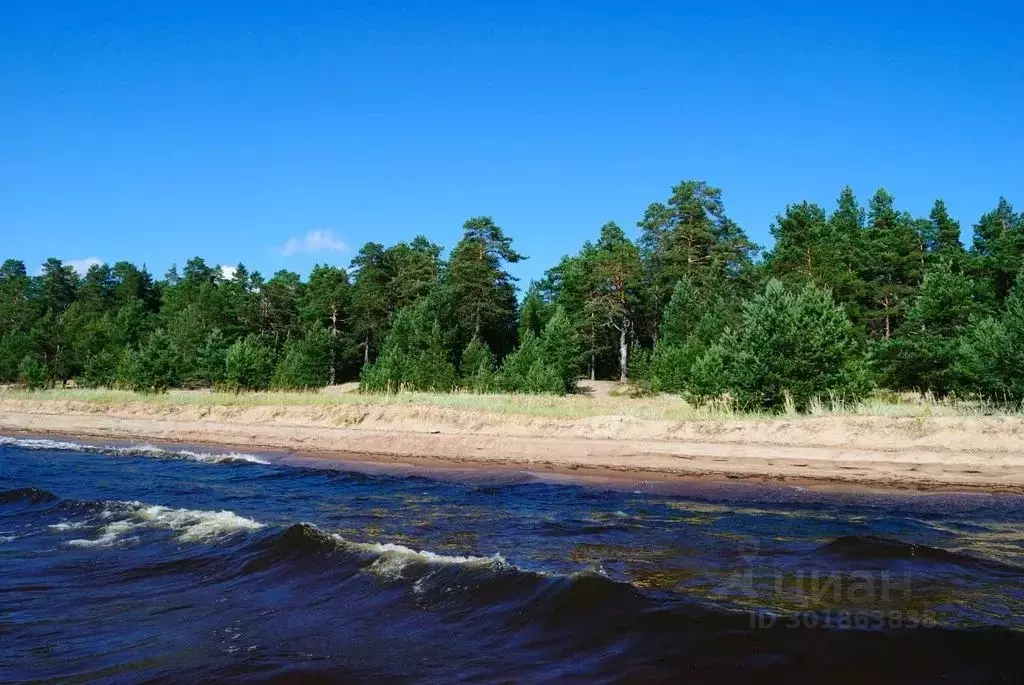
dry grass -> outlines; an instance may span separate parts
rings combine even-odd
[[[551,418],[580,418],[600,416],[621,416],[661,420],[753,419],[768,420],[780,416],[776,414],[738,412],[728,407],[697,407],[673,396],[631,397],[621,392],[603,392],[562,397],[532,395],[406,392],[395,394],[363,395],[351,391],[225,393],[175,390],[162,394],[147,394],[111,389],[59,389],[32,391],[13,388],[0,388],[0,400],[72,401],[111,405],[138,402],[167,406],[314,406],[353,405],[364,406],[411,405]],[[813,403],[808,414],[800,415],[791,409],[782,415],[790,419],[802,416],[881,416],[904,417],[1001,415],[1022,415],[1022,408],[1000,406],[974,401],[941,400],[914,394],[879,393],[855,405],[824,402]]]

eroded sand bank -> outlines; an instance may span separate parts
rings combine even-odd
[[[231,406],[164,405],[144,402],[111,404],[80,401],[1,400],[0,433],[57,434],[82,437],[200,443],[303,452],[327,458],[440,463],[454,465],[611,472],[634,476],[754,478],[924,488],[978,488],[986,490],[1024,491],[1024,420],[1016,417],[808,417],[795,419],[667,421],[611,416],[570,419],[553,419],[413,405]]]

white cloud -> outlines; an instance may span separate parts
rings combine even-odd
[[[222,278],[226,280],[234,280],[237,269],[235,266],[225,265],[220,265],[219,267]]]
[[[103,260],[96,257],[88,257],[83,259],[73,260],[67,260],[65,264],[73,267],[78,274],[84,276],[91,266],[103,264]]]
[[[314,254],[324,252],[348,252],[350,248],[344,241],[335,237],[331,230],[313,230],[300,237],[291,237],[280,249],[280,254],[286,257],[298,254]]]

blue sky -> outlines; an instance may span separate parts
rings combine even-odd
[[[770,244],[769,225],[786,204],[808,199],[830,207],[845,183],[864,201],[881,184],[894,193],[900,207],[922,215],[940,195],[966,229],[1002,195],[1024,205],[1024,11],[1018,3],[828,3],[409,2],[405,3],[136,2],[5,0],[0,9],[0,255],[24,259],[32,268],[47,257],[143,261],[157,274],[197,253],[212,263],[244,263],[269,275],[280,267],[305,272],[317,261],[345,264],[364,241],[394,242],[421,233],[450,248],[470,215],[491,214],[530,259],[513,269],[526,282],[597,234],[600,224],[613,219],[634,235],[643,209],[681,179],[701,179],[723,188],[727,211],[759,243]]]

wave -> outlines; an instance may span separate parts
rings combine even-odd
[[[223,453],[212,453],[182,449],[166,448],[148,444],[121,446],[102,446],[40,438],[19,438],[0,436],[0,447],[9,446],[31,450],[69,451],[102,454],[116,456],[149,456],[168,459],[181,459],[198,462],[224,464],[238,463],[269,464],[270,462],[255,455],[235,452]]]
[[[965,553],[873,535],[852,536],[840,537],[820,547],[819,552],[855,559],[882,559],[916,561],[927,561],[950,564],[971,568],[1009,568],[1005,564],[976,557]]]
[[[0,491],[0,505],[15,504],[42,504],[54,502],[60,498],[48,491],[33,487],[28,487],[10,490]]]
[[[348,540],[339,535],[323,531],[308,522],[293,525],[260,545],[261,554],[246,566],[247,571],[261,570],[277,562],[339,553],[352,559],[366,571],[385,580],[395,581],[403,578],[406,570],[412,567],[432,567],[459,566],[498,569],[512,567],[499,553],[490,557],[446,555],[424,550],[417,550],[396,543],[362,542]]]

